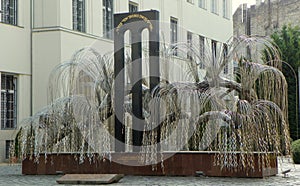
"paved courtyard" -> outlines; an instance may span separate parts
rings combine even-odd
[[[131,176],[126,176],[118,183],[110,184],[114,186],[125,185],[140,185],[138,186],[147,185],[173,185],[171,186],[180,185],[184,186],[187,185],[251,185],[255,186],[292,185],[300,185],[300,165],[295,165],[291,163],[291,160],[287,159],[282,159],[279,164],[279,174],[273,177],[262,179],[256,179],[234,178],[224,178],[202,177],[171,177]],[[2,164],[0,167],[0,185],[9,186],[22,185],[58,185],[55,180],[61,177],[61,175],[49,176],[27,176],[21,174],[21,165],[10,165]],[[281,172],[288,169],[292,169],[288,177],[284,178]]]

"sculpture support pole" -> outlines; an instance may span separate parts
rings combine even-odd
[[[115,112],[115,151],[118,152],[124,152],[125,150],[125,127],[123,123],[124,121],[124,109],[123,107],[124,103],[125,81],[124,74],[125,76],[124,69],[124,34],[114,34],[114,44],[115,48],[114,57],[115,61],[114,66],[114,73],[115,79],[114,86],[114,94],[115,102],[114,106]],[[116,78],[117,76],[122,77],[120,78]]]
[[[134,85],[133,83],[132,92],[132,115],[133,113],[132,122],[132,135],[133,151],[138,153],[142,144],[142,143],[144,124],[143,114],[142,95],[142,53],[141,38],[141,34],[140,30],[135,30],[131,32],[132,40],[132,55],[131,53],[133,63],[132,68],[132,70],[133,74],[132,74]]]
[[[159,12],[155,11],[157,12],[153,12],[153,15],[152,20],[156,20],[157,21],[152,21],[153,26],[153,30],[149,32],[149,53],[150,59],[149,64],[150,62],[150,73],[151,77],[150,78],[150,91],[152,92],[157,85],[159,85],[160,81],[160,66],[159,55],[160,57],[159,50],[160,50],[159,33],[160,30],[159,23]],[[157,114],[155,115],[156,119],[155,117],[156,122],[160,122],[160,119],[159,102],[156,102],[156,105],[154,105],[154,109]],[[160,141],[161,127],[160,123],[158,123],[157,132],[157,143],[159,144]],[[158,144],[158,151],[160,150],[160,146]],[[154,94],[154,97],[159,96],[159,95]]]

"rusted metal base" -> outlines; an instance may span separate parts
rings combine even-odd
[[[269,168],[264,165],[266,165],[259,157],[259,153],[254,153],[254,170],[250,167],[242,169],[242,168],[231,169],[223,168],[214,165],[215,152],[177,152],[176,154],[168,153],[163,153],[163,156],[170,156],[168,159],[164,160],[163,165],[159,163],[155,165],[139,166],[130,166],[134,163],[135,165],[140,159],[140,155],[137,153],[112,153],[111,156],[112,162],[106,159],[94,158],[91,163],[87,158],[83,163],[79,163],[79,158],[73,158],[77,155],[71,154],[51,154],[47,155],[47,161],[45,162],[44,156],[41,156],[38,164],[28,158],[22,161],[22,173],[29,175],[41,175],[48,174],[46,175],[61,174],[114,174],[137,175],[143,175],[160,176],[164,175],[171,176],[193,176],[200,173],[207,176],[228,177],[246,177],[261,178],[276,175],[278,171],[277,159],[275,155],[269,154],[270,158]],[[240,154],[236,153],[239,159]]]

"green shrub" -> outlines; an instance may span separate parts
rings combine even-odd
[[[292,150],[293,160],[295,164],[300,164],[300,139],[298,140],[297,140],[293,142],[292,143]]]

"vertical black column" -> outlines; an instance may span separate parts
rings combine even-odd
[[[160,79],[159,52],[159,12],[155,11],[154,13],[153,11],[153,18],[152,16],[153,21],[151,21],[153,26],[153,30],[149,32],[149,44],[150,68],[150,76],[151,74],[150,81],[150,87],[151,91],[158,85],[160,81]]]
[[[132,30],[131,36],[132,42],[132,55],[131,53],[133,63],[132,68],[132,74],[134,85],[133,83],[132,92],[132,115],[133,113],[132,121],[132,125],[133,131],[132,129],[133,139],[133,151],[138,153],[142,144],[143,133],[144,123],[143,115],[142,94],[142,50],[141,35],[141,31],[138,29],[134,29],[136,30]]]
[[[133,86],[131,91],[132,93],[132,112],[133,116],[132,123],[133,128],[132,133],[134,147],[132,151],[136,152],[140,151],[140,147],[142,144],[144,124],[142,98],[142,51],[141,34],[144,29],[149,29],[150,65],[150,87],[151,91],[160,83],[159,64],[159,12],[154,10],[149,11],[115,14],[114,19],[115,24],[114,41],[115,52],[114,56],[115,88],[114,92],[115,96],[115,100],[114,103],[116,116],[115,117],[115,136],[116,140],[115,147],[115,152],[121,152],[125,151],[125,126],[123,125],[124,117],[124,95],[125,91],[124,56],[124,34],[128,29],[131,33],[132,46],[132,52],[131,56],[133,62],[132,66]],[[159,121],[159,104],[158,103],[152,111],[158,114],[155,115],[154,121]],[[153,130],[158,130],[158,143],[160,140],[160,128],[159,128]]]
[[[124,62],[124,33],[116,33],[115,31],[114,36],[114,45],[115,49],[114,54],[114,70],[115,82],[114,87],[115,85],[114,92],[114,99],[115,99],[114,103],[115,113],[115,151],[118,152],[124,152],[125,150],[125,127],[123,123],[124,119],[124,106],[123,108],[124,102],[125,83]]]
[[[150,69],[150,91],[152,92],[155,87],[160,84],[160,66],[159,55],[160,57],[159,51],[160,47],[159,36],[159,12],[155,11],[153,12],[152,13],[152,20],[153,30],[149,32],[149,53],[150,59],[149,63]],[[152,109],[158,114],[154,118],[157,122],[160,122],[159,107],[160,102],[156,102],[156,105],[153,106],[156,108]],[[160,125],[156,128],[157,132],[157,143],[161,142],[160,141],[161,130],[160,123],[158,124]],[[155,93],[154,94],[154,99],[159,97],[157,96],[160,96]],[[158,146],[158,151],[160,150],[160,146]]]

